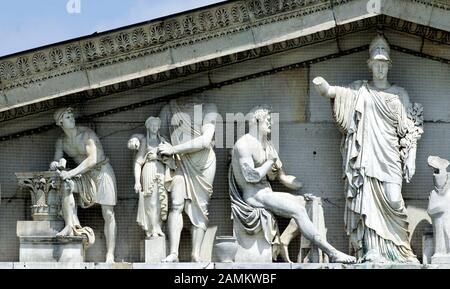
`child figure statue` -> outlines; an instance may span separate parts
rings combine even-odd
[[[163,221],[167,220],[168,210],[168,195],[166,187],[166,183],[170,180],[170,169],[174,169],[174,161],[158,154],[158,145],[167,141],[159,135],[159,131],[161,123],[160,119],[156,117],[149,117],[145,123],[147,135],[137,134],[132,135],[128,143],[128,148],[137,151],[134,163],[134,171],[135,183],[134,190],[139,196],[139,200],[137,218],[137,222],[146,233],[146,238],[164,236],[161,225]]]

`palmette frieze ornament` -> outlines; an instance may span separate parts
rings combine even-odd
[[[59,46],[55,48],[43,49],[36,52],[28,53],[18,56],[33,64],[32,74],[34,82],[60,75],[59,70],[68,66],[74,66],[63,73],[75,72],[87,68],[106,65],[133,58],[160,52],[171,48],[250,29],[251,26],[262,25],[258,21],[264,18],[264,23],[280,21],[293,17],[313,13],[330,7],[329,1],[321,0],[303,1],[270,0],[268,1],[258,0],[254,1],[241,1],[190,13],[185,15],[172,17],[162,21],[145,24],[139,26],[103,36],[92,37],[88,39]],[[25,80],[18,76],[16,72],[19,66],[6,64],[8,70],[0,68],[0,81],[4,82],[5,89],[21,86]],[[0,67],[8,61],[15,63],[18,57],[14,56],[0,62]],[[87,59],[83,67],[76,65],[81,59]],[[278,18],[267,19],[277,14],[281,14]],[[251,23],[252,16],[257,22]],[[122,54],[131,54],[124,58]],[[102,64],[94,63],[101,60]],[[111,60],[112,55],[117,59]],[[50,75],[44,75],[50,71]],[[147,37],[151,41],[146,41]],[[12,70],[16,73],[8,72]]]

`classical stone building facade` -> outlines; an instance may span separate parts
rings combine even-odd
[[[75,108],[78,122],[93,129],[99,137],[116,173],[118,198],[116,216],[118,232],[115,261],[139,262],[142,232],[136,223],[137,197],[133,190],[133,152],[126,148],[130,135],[144,132],[144,122],[151,115],[157,116],[162,108],[170,99],[196,97],[206,102],[215,102],[220,114],[246,112],[259,103],[269,104],[280,116],[280,154],[286,169],[304,182],[303,191],[322,197],[329,242],[341,251],[348,252],[349,241],[344,230],[344,201],[341,160],[339,149],[341,136],[333,122],[330,103],[319,96],[310,83],[319,74],[336,84],[343,85],[358,79],[370,79],[367,63],[369,43],[377,33],[382,33],[390,45],[393,64],[389,80],[407,89],[411,100],[424,106],[424,134],[418,146],[415,178],[403,187],[403,195],[408,209],[413,250],[422,261],[422,236],[431,226],[427,213],[428,193],[433,187],[433,180],[427,165],[427,157],[434,154],[448,159],[450,148],[446,141],[450,136],[450,3],[445,0],[411,0],[377,1],[376,5],[366,0],[242,0],[227,2],[139,24],[64,42],[0,58],[0,175],[1,193],[0,216],[0,262],[17,262],[19,258],[19,242],[16,232],[16,221],[30,219],[30,196],[18,186],[15,172],[44,171],[53,159],[55,141],[60,132],[54,124],[52,115],[56,109],[69,105]],[[230,149],[216,148],[217,168],[212,199],[210,203],[210,226],[217,226],[217,235],[231,235],[233,229],[227,179]],[[98,231],[96,243],[86,251],[86,262],[101,262],[106,252],[101,209],[79,210],[80,221]],[[190,252],[189,231],[182,233],[180,259],[187,262]],[[288,220],[280,219],[281,226],[287,226]],[[224,127],[235,125],[224,122]]]

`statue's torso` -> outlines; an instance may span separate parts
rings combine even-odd
[[[79,164],[86,159],[88,155],[86,149],[88,139],[92,139],[95,143],[97,151],[97,160],[100,161],[104,160],[105,158],[101,144],[98,139],[98,138],[92,130],[80,126],[77,130],[77,135],[73,138],[69,138],[67,135],[62,138],[63,151],[70,157],[78,164]]]
[[[355,112],[359,115],[360,119],[357,125],[355,137],[361,149],[355,161],[356,167],[364,168],[366,175],[377,179],[384,182],[402,184],[402,163],[400,153],[399,121],[400,115],[405,109],[401,100],[401,88],[394,85],[386,89],[378,89],[365,82],[358,92],[358,97],[355,106]]]
[[[444,190],[443,192],[438,192],[434,189],[430,194],[429,198],[428,211],[429,215],[433,218],[442,216],[447,215],[450,217],[450,186],[447,186]]]
[[[253,197],[254,195],[263,190],[267,190],[271,191],[271,187],[269,181],[265,175],[258,183],[251,183],[247,182],[243,174],[241,166],[239,162],[239,151],[235,148],[238,146],[234,145],[232,162],[233,168],[233,172],[237,183],[243,194],[243,198],[245,199]],[[251,155],[254,163],[254,167],[257,168],[264,164],[267,160],[265,151],[261,143],[253,137],[248,135],[244,135],[244,136],[240,138],[236,144],[239,145],[238,142],[240,142],[245,146],[253,148],[251,152]]]

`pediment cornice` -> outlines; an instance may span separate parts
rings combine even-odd
[[[99,89],[153,76],[199,63],[204,63],[243,52],[287,42],[309,35],[315,35],[336,27],[346,27],[346,24],[372,17],[378,14],[386,14],[411,23],[417,22],[421,28],[437,26],[441,28],[450,27],[450,2],[442,0],[404,0],[380,1],[376,12],[365,9],[369,0],[243,0],[228,2],[111,31],[0,58],[0,112],[85,91]],[[418,31],[422,34],[433,33],[425,36],[439,42],[450,43],[449,34],[443,29],[442,30]],[[447,16],[448,24],[431,19],[433,13],[442,17]],[[408,4],[408,11],[385,10],[395,4],[400,8]],[[338,37],[339,29],[337,33],[331,37]],[[412,13],[420,10],[422,14]],[[349,15],[344,11],[352,11]]]

